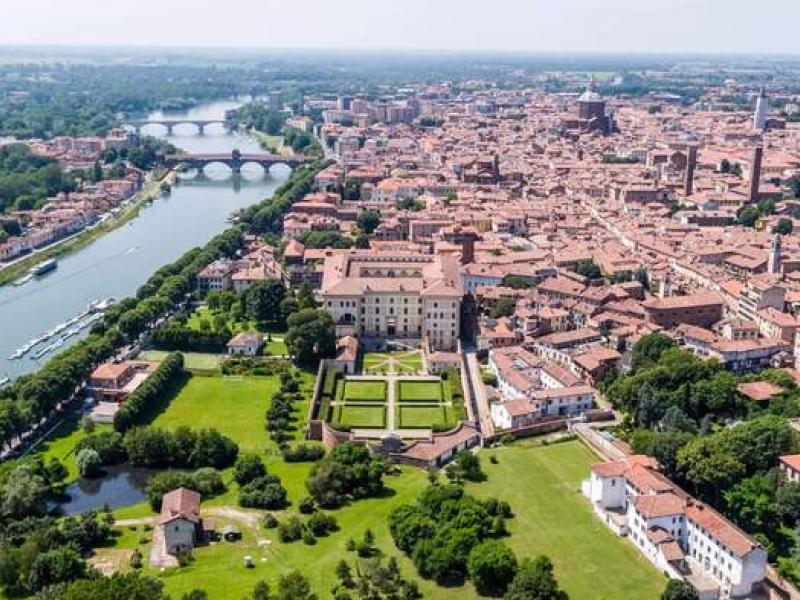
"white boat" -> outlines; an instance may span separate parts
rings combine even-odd
[[[99,298],[90,302],[83,311],[66,321],[57,325],[37,338],[31,340],[16,350],[7,360],[16,360],[22,358],[37,346],[63,333],[63,337],[47,347],[41,349],[34,354],[34,358],[38,358],[63,345],[65,339],[77,334],[102,316],[102,312],[115,303],[113,296],[108,298]],[[91,317],[84,321],[87,316]]]
[[[9,377],[5,377],[1,379],[0,380],[0,388],[4,387],[5,386],[11,382],[11,380]]]

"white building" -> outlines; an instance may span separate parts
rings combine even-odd
[[[519,346],[492,349],[489,354],[489,368],[497,376],[497,387],[504,399],[491,405],[491,413],[494,424],[500,429],[515,429],[531,425],[546,417],[578,415],[594,406],[595,390],[573,373],[559,365],[535,355]]]
[[[766,575],[767,551],[712,508],[694,499],[657,470],[656,460],[645,456],[631,456],[621,460],[599,464],[592,467],[590,478],[583,483],[582,491],[592,503],[595,511],[605,523],[620,535],[626,536],[657,568],[671,577],[688,581],[697,588],[702,600],[725,598],[751,598],[762,586]]]
[[[263,336],[259,334],[255,333],[240,332],[229,341],[227,345],[228,354],[233,355],[242,355],[253,356],[257,355],[264,342]]]

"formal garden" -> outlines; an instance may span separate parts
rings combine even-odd
[[[395,351],[373,352],[365,352],[360,356],[361,372],[365,374],[377,375],[396,374],[404,375],[413,374],[422,374],[424,370],[423,360],[420,351],[412,350],[414,351]]]

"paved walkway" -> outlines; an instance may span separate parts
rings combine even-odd
[[[468,375],[474,396],[476,406],[478,413],[478,424],[481,432],[484,437],[492,437],[496,431],[491,416],[489,402],[487,393],[481,377],[481,369],[476,354],[473,350],[465,351]]]
[[[387,431],[392,434],[396,433],[396,417],[395,413],[396,393],[396,387],[397,377],[393,374],[387,376]]]

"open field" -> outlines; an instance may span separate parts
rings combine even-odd
[[[167,428],[174,428],[182,425],[197,428],[216,428],[236,441],[242,450],[259,451],[265,449],[269,441],[265,426],[265,415],[272,394],[280,388],[278,376],[270,377],[211,377],[194,375],[186,384],[163,412],[154,421],[152,425]],[[307,402],[296,403],[295,413],[301,420],[307,408]],[[311,385],[310,376],[303,376],[303,386],[307,389]]]
[[[342,380],[341,385],[344,385],[343,399],[348,402],[366,401],[375,402],[386,402],[386,389],[387,385],[385,381],[347,380]]]
[[[509,447],[485,450],[479,454],[488,479],[483,483],[467,484],[469,492],[481,497],[493,496],[510,502],[516,516],[507,523],[512,535],[505,540],[520,558],[545,553],[553,560],[558,581],[575,600],[657,600],[666,582],[665,578],[625,540],[612,534],[594,515],[579,491],[580,482],[597,459],[577,441],[542,447],[530,442],[519,442]],[[354,554],[344,550],[347,538],[360,539],[367,527],[374,532],[377,545],[386,556],[396,556],[405,577],[416,575],[412,562],[395,548],[388,531],[387,516],[396,505],[413,502],[426,485],[425,472],[419,469],[402,467],[400,475],[385,477],[387,492],[384,497],[359,501],[334,512],[341,529],[311,546],[299,542],[284,544],[277,541],[277,531],[242,527],[244,539],[236,544],[223,543],[195,550],[196,560],[190,566],[161,573],[146,566],[144,571],[163,580],[168,593],[177,598],[195,587],[206,589],[210,598],[240,600],[260,578],[273,585],[279,575],[296,568],[308,575],[315,592],[323,599],[336,581],[335,566],[342,557],[354,566]],[[475,600],[479,598],[470,584],[459,587],[444,588],[418,578],[424,598],[431,600]],[[269,467],[288,484],[304,478],[310,465],[291,465],[295,470],[289,473]],[[145,535],[140,526],[137,532],[123,532],[117,548],[140,546],[138,537]],[[295,506],[306,491],[291,486],[290,497]],[[253,555],[256,565],[254,569],[245,569],[242,562],[245,554]],[[219,526],[231,521],[214,516]],[[499,461],[492,465],[487,458],[493,455]],[[212,501],[203,505],[216,506],[218,502]]]
[[[205,353],[183,352],[184,358],[184,365],[186,369],[191,370],[211,371],[219,369],[220,363],[223,356],[217,354]],[[140,358],[143,360],[159,362],[163,361],[166,356],[171,353],[170,351],[154,350],[147,350],[141,354]]]
[[[625,539],[617,537],[595,517],[588,502],[580,493],[580,482],[588,476],[590,466],[599,459],[577,440],[543,447],[532,447],[531,442],[519,442],[511,446],[481,452],[482,466],[488,477],[487,484],[469,484],[470,491],[480,497],[493,496],[509,501],[516,517],[508,522],[511,534],[506,543],[521,557],[546,553],[553,561],[557,578],[572,598],[584,600],[619,599],[653,600],[658,598],[667,580]],[[487,458],[494,455],[499,464],[491,464]]]
[[[414,381],[402,381],[398,381],[397,398],[399,402],[432,402],[437,403],[442,401],[442,386],[441,382]]]
[[[386,406],[360,406],[349,404],[351,405],[340,405],[336,407],[333,426],[340,429],[353,428],[381,428],[385,427],[386,421]]]

